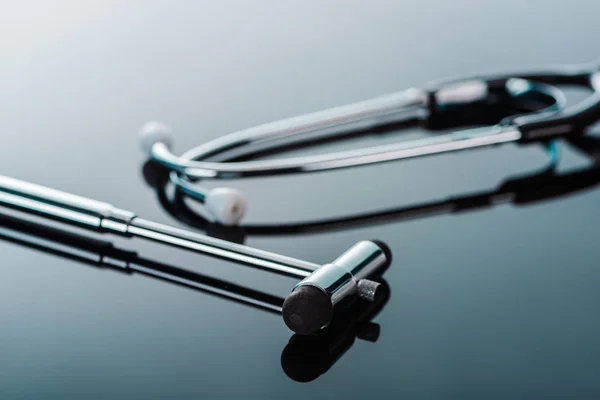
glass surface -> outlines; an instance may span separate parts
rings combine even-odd
[[[508,204],[456,214],[395,220],[325,232],[245,237],[246,244],[319,263],[330,262],[358,240],[377,238],[389,243],[395,259],[386,276],[392,297],[373,321],[382,330],[376,342],[345,337],[338,349],[351,345],[325,373],[302,385],[287,376],[280,359],[292,335],[279,316],[138,274],[122,274],[0,239],[0,397],[4,399],[140,399],[237,398],[284,399],[357,398],[596,398],[600,396],[599,285],[600,192],[594,188],[550,201],[520,206]],[[160,119],[174,126],[177,152],[231,131],[282,118],[368,98],[446,77],[594,60],[598,55],[598,1],[352,1],[306,2],[66,1],[10,2],[0,12],[0,173],[111,203],[148,219],[180,226],[161,207],[140,173],[145,159],[137,143],[136,130],[147,120]],[[307,220],[414,205],[496,188],[506,179],[540,170],[548,160],[539,146],[509,146],[322,174],[226,182],[248,194],[250,223]],[[137,241],[103,237],[118,246],[154,260],[285,296],[297,282],[215,259]],[[389,134],[322,148],[318,151],[391,142],[402,136]],[[564,169],[587,165],[578,153],[565,147],[562,162]],[[293,366],[319,358],[306,349]]]

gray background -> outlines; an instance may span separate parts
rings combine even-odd
[[[278,317],[140,276],[126,277],[0,242],[0,395],[3,399],[206,398],[407,398],[597,398],[600,394],[599,291],[599,192],[590,192],[525,208],[502,206],[462,215],[444,216],[296,237],[248,237],[247,244],[318,262],[328,262],[360,238],[382,238],[391,245],[396,260],[387,275],[393,297],[376,321],[382,325],[381,339],[375,344],[358,341],[329,372],[308,385],[289,380],[280,367],[280,355],[291,334]],[[139,173],[145,157],[138,148],[136,131],[145,120],[158,119],[171,123],[176,131],[177,151],[240,128],[419,85],[434,79],[480,72],[595,60],[599,49],[598,1],[563,1],[247,1],[233,1],[42,1],[2,2],[0,8],[0,172],[7,175],[107,201],[155,220],[176,224],[161,209]],[[398,206],[491,188],[509,176],[540,168],[547,160],[539,147],[506,147],[325,174],[233,182],[250,197],[249,222],[297,220]],[[138,242],[118,242],[145,255],[284,295],[295,282],[268,276],[226,262]],[[351,145],[364,145],[399,139],[370,137]],[[582,163],[574,153],[564,153],[567,165]]]

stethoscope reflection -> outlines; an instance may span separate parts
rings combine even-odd
[[[113,270],[129,275],[138,273],[180,286],[193,289],[278,315],[282,313],[283,298],[223,280],[210,277],[185,269],[142,257],[136,252],[119,248],[110,242],[0,212],[0,240],[12,243],[91,266]],[[371,321],[383,308],[390,298],[389,284],[376,275],[374,279],[381,283],[380,295],[372,302],[359,299],[341,309],[327,327],[312,335],[293,335],[284,349],[281,357],[282,367],[287,375],[293,380],[307,382],[315,379],[327,371],[353,344],[356,338],[374,342],[379,338],[379,326]]]
[[[186,225],[205,231],[208,235],[243,244],[247,236],[279,236],[328,232],[426,217],[444,214],[460,213],[506,203],[522,206],[550,200],[593,188],[600,183],[600,138],[592,136],[575,135],[565,142],[578,151],[591,161],[587,167],[566,172],[558,172],[560,154],[557,142],[548,142],[546,146],[550,161],[548,166],[538,171],[507,179],[494,189],[415,205],[334,218],[313,221],[239,226],[225,226],[211,222],[188,204],[186,197],[181,195],[176,191],[169,192],[168,173],[159,165],[151,161],[144,163],[143,173],[146,180],[156,191],[160,204],[170,215]]]

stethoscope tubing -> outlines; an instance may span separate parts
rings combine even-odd
[[[550,120],[564,113],[565,100],[563,94],[555,88],[540,84],[567,84],[589,86],[595,89],[600,81],[594,74],[597,70],[595,63],[563,67],[559,69],[537,72],[478,77],[446,82],[437,89],[413,89],[361,102],[262,125],[224,136],[196,147],[184,153],[179,157],[173,155],[166,145],[159,143],[152,148],[153,159],[188,179],[237,179],[247,177],[312,172],[384,162],[517,141],[524,139],[519,126],[531,123],[527,117],[517,118],[505,126],[466,130],[407,143],[399,143],[334,153],[277,160],[226,162],[232,158],[239,157],[240,153],[227,154],[240,148],[268,143],[275,140],[290,139],[309,133],[313,138],[337,132],[374,129],[381,124],[426,118],[432,102],[431,93],[436,93],[438,98],[448,94],[443,91],[460,84],[468,86],[466,91],[463,86],[449,96],[475,97],[484,95],[485,87],[480,83],[507,82],[515,81],[513,77],[536,81],[536,90],[543,91],[557,101],[541,113],[536,113],[535,120]],[[219,162],[205,161],[214,156],[220,157]],[[182,182],[173,182],[179,186]]]
[[[356,111],[354,104],[340,110],[337,108],[271,124],[264,125],[220,138],[190,150],[179,157],[173,155],[168,147],[163,143],[156,143],[152,149],[153,159],[188,179],[230,179],[323,171],[392,161],[516,141],[521,139],[520,130],[510,125],[469,129],[443,135],[418,140],[325,154],[274,160],[231,162],[212,162],[203,160],[220,152],[254,144],[255,139],[291,137],[313,131],[337,128],[343,133],[359,127],[330,125],[343,118],[337,115],[347,113],[344,118],[354,124],[361,123],[360,129],[365,129],[363,121],[366,113]],[[381,109],[372,106],[367,118],[368,126],[374,128],[380,125],[392,122],[399,122],[422,117],[427,106],[426,91],[421,89],[419,96],[415,94],[418,89],[410,89],[405,96],[403,92],[395,95],[406,102],[394,101],[396,116],[392,119],[389,115],[391,107],[387,104],[381,105],[379,99],[373,99],[366,102],[380,105]],[[555,112],[564,107],[565,101],[563,94],[551,86],[538,84],[535,89],[545,92],[557,101],[544,111]],[[386,114],[385,120],[377,120],[376,115]],[[422,109],[414,109],[419,101]]]
[[[508,143],[549,142],[563,136],[580,132],[600,116],[600,73],[596,64],[581,64],[523,73],[488,75],[446,81],[424,89],[415,88],[348,105],[261,125],[226,135],[195,147],[178,156],[171,152],[171,137],[154,142],[150,148],[150,157],[170,170],[170,181],[179,192],[205,204],[207,211],[217,222],[227,225],[237,225],[245,213],[246,201],[242,194],[226,187],[218,199],[198,182],[205,179],[235,179],[328,171],[339,169],[376,164]],[[369,132],[390,124],[409,126],[414,123],[432,126],[444,125],[444,117],[462,113],[466,116],[461,129],[415,140],[323,154],[265,160],[252,159],[262,153],[309,143],[346,136],[353,132]],[[463,129],[477,110],[476,105],[494,103],[520,105],[524,112],[506,116],[496,125]],[[552,84],[581,86],[590,88],[595,92],[585,100],[574,106],[566,107],[565,94]]]

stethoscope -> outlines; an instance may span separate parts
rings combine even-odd
[[[579,66],[541,74],[518,74],[520,78],[501,77],[461,80],[443,84],[434,90],[412,90],[357,104],[259,127],[227,136],[196,148],[180,158],[171,154],[169,130],[161,124],[152,123],[143,129],[145,147],[156,161],[172,170],[171,179],[180,191],[204,202],[205,207],[217,216],[216,220],[228,223],[236,222],[243,213],[245,205],[234,189],[197,190],[193,183],[203,178],[231,178],[329,170],[517,141],[523,143],[537,142],[548,143],[561,136],[576,136],[598,118],[600,101],[597,91],[600,81],[596,66]],[[383,274],[391,261],[391,253],[385,243],[369,240],[359,242],[333,261],[324,265],[289,257],[143,219],[132,212],[117,208],[109,204],[7,177],[0,176],[0,204],[18,211],[100,233],[140,238],[221,258],[300,280],[281,306],[281,313],[286,325],[296,333],[311,334],[331,324],[337,311],[357,299],[375,303],[381,295],[382,284],[373,278]],[[382,126],[417,123],[426,124],[433,128],[479,125],[494,120],[492,127],[468,129],[415,141],[323,155],[270,161],[224,162],[255,155],[293,144],[311,143],[327,137],[340,137]],[[575,84],[591,88],[595,93],[577,106],[564,109],[565,101],[561,91],[550,84]]]
[[[241,192],[232,188],[218,188],[207,190],[197,183],[204,179],[233,179],[324,171],[372,164],[513,142],[523,143],[543,143],[581,131],[600,117],[600,72],[597,64],[586,64],[528,73],[520,73],[459,79],[438,84],[426,89],[411,89],[361,102],[258,126],[230,134],[200,145],[177,157],[171,150],[173,143],[172,131],[167,125],[157,122],[149,122],[141,128],[141,143],[148,156],[171,171],[170,180],[180,192],[202,203],[210,218],[223,225],[237,225],[245,214],[247,203]],[[437,130],[477,125],[488,124],[499,116],[506,117],[492,122],[491,126],[470,128],[422,139],[334,153],[274,160],[253,160],[258,156],[293,146],[304,145],[360,133],[370,133],[391,125],[397,128],[418,125]],[[572,107],[565,108],[565,98],[552,84],[584,86],[595,92],[584,101]]]
[[[448,214],[460,214],[508,203],[518,206],[526,206],[548,201],[592,189],[600,184],[600,138],[582,135],[571,136],[566,142],[572,148],[576,150],[588,160],[589,165],[569,171],[558,171],[560,164],[560,145],[555,140],[546,146],[549,162],[536,170],[506,178],[493,189],[424,202],[419,204],[369,211],[351,215],[307,221],[265,224],[246,224],[242,226],[223,226],[208,220],[191,205],[186,202],[186,197],[179,192],[167,190],[169,178],[161,166],[149,160],[144,166],[144,175],[147,181],[155,189],[159,203],[170,216],[191,227],[204,231],[207,235],[243,244],[248,236],[280,236],[330,232],[394,222],[398,222]]]

